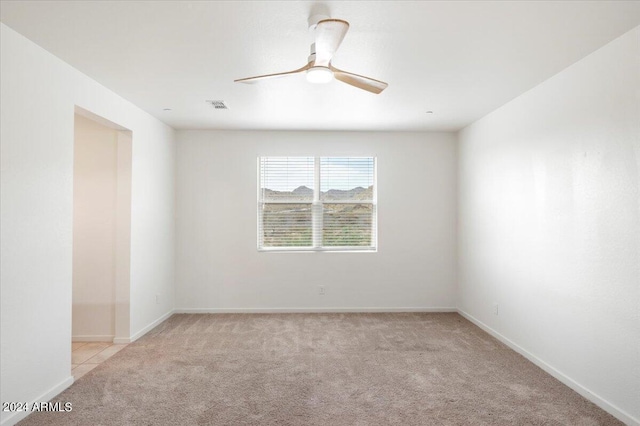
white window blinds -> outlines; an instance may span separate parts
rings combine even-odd
[[[375,250],[377,246],[376,231],[376,163],[374,157],[259,157],[258,224],[258,249],[265,250]]]

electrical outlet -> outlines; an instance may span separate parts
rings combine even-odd
[[[323,286],[319,286],[318,289],[318,294],[321,295],[325,295],[325,287]]]
[[[493,306],[493,311],[494,315],[498,316],[499,314],[499,306],[496,302]]]

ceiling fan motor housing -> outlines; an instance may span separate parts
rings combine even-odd
[[[316,49],[315,42],[312,42],[310,46],[310,54],[308,57],[308,63],[314,63],[316,58]]]

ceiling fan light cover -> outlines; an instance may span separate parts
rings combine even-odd
[[[306,71],[306,78],[308,82],[316,84],[322,84],[327,83],[333,80],[334,76],[332,71],[328,67],[320,66],[315,66]]]

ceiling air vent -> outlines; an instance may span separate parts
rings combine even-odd
[[[207,100],[206,102],[210,104],[216,109],[229,109],[228,107],[223,100]]]

